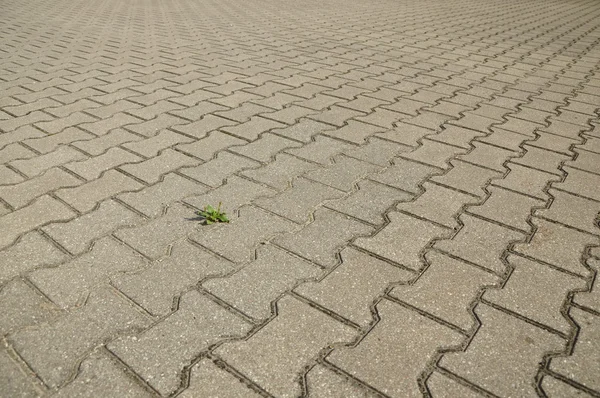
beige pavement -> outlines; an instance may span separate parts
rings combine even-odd
[[[97,0],[0,0],[0,397],[313,397],[600,397],[600,12],[598,0],[375,0]],[[194,212],[221,201],[232,223],[202,225]]]

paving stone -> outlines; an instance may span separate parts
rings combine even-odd
[[[253,116],[249,121],[233,126],[226,126],[221,128],[223,131],[245,140],[253,141],[259,138],[262,133],[271,131],[274,129],[284,127],[284,124],[257,116]]]
[[[513,157],[518,156],[518,153],[494,146],[488,145],[484,143],[474,142],[473,144],[475,148],[466,155],[458,156],[458,159],[495,170],[502,173],[506,171],[504,163],[510,160],[511,162],[516,163]]]
[[[66,254],[61,251],[37,232],[34,231],[26,234],[21,237],[18,242],[9,248],[3,249],[0,253],[0,262],[3,266],[0,270],[0,284],[3,284],[14,277],[23,274],[32,269],[57,264],[63,261],[67,258]]]
[[[74,371],[81,356],[113,335],[130,329],[148,326],[149,321],[121,297],[116,295],[113,290],[105,288],[92,293],[86,302],[85,306],[53,321],[20,331],[10,337],[10,342],[19,354],[49,387],[58,387],[68,380],[70,374]]]
[[[317,169],[306,174],[306,177],[341,190],[350,191],[356,182],[366,176],[381,170],[381,167],[344,156],[334,157],[335,163],[327,169]]]
[[[297,225],[287,220],[271,214],[252,206],[239,209],[239,218],[233,218],[230,224],[214,224],[203,228],[190,236],[192,240],[235,262],[246,262],[254,258],[254,247],[280,234],[297,229]]]
[[[370,137],[385,130],[383,128],[360,122],[351,120],[349,120],[346,125],[335,130],[328,129],[322,134],[335,138],[357,144],[361,144]]]
[[[83,305],[93,290],[100,286],[108,283],[112,275],[124,272],[135,271],[147,266],[146,261],[132,250],[108,237],[96,241],[91,250],[79,257],[53,268],[44,268],[33,271],[30,275],[32,282],[49,298],[61,308],[69,309]]]
[[[428,379],[426,384],[428,389],[432,396],[449,398],[453,397],[476,398],[480,398],[485,396],[469,388],[450,378],[445,376],[438,372],[433,372]]]
[[[165,214],[146,223],[132,228],[124,228],[117,230],[114,234],[115,236],[150,258],[155,259],[164,256],[167,252],[168,246],[176,241],[181,239],[196,229],[199,225],[193,210],[186,206],[177,203],[168,208]]]
[[[571,330],[571,326],[561,314],[562,305],[570,291],[584,289],[586,285],[584,280],[561,272],[539,263],[517,256],[508,256],[508,262],[515,268],[505,285],[500,289],[488,289],[482,297],[487,300],[509,310],[566,334]]]
[[[87,250],[93,241],[119,228],[127,226],[132,226],[141,223],[143,219],[142,217],[119,204],[111,200],[100,203],[99,208],[70,221],[51,224],[41,228],[44,232],[63,247],[73,254],[79,254]]]
[[[64,167],[89,181],[99,178],[106,171],[124,164],[133,163],[143,161],[143,158],[133,154],[118,147],[107,150],[104,154],[81,161],[74,162],[66,164]]]
[[[442,253],[430,252],[425,254],[425,258],[430,265],[420,277],[412,284],[395,287],[389,294],[413,306],[459,327],[465,330],[469,330],[475,322],[469,310],[472,302],[476,299],[478,293],[485,287],[500,282],[498,278],[485,271],[458,260],[453,259]],[[439,285],[443,280],[443,286]]]
[[[304,223],[315,208],[322,203],[332,199],[341,198],[344,194],[343,192],[322,184],[302,178],[294,180],[291,188],[276,196],[259,198],[254,203],[261,207],[298,223]]]
[[[195,167],[191,168],[182,168],[181,173],[211,187],[218,187],[222,185],[227,177],[242,170],[258,168],[261,163],[227,152],[222,152],[217,155],[217,158]]]
[[[375,138],[370,138],[366,144],[358,148],[345,151],[345,155],[364,161],[376,164],[382,166],[389,166],[392,159],[397,155],[404,152],[408,152],[411,148],[406,146],[397,144],[392,142]]]
[[[55,134],[60,132],[64,130],[68,127],[74,126],[79,124],[92,122],[98,119],[86,114],[80,112],[76,112],[66,117],[60,118],[54,120],[46,121],[39,121],[34,124],[37,127],[48,134]]]
[[[229,263],[205,251],[186,241],[181,241],[174,244],[169,256],[154,262],[150,266],[125,275],[117,274],[111,277],[113,284],[130,298],[152,314],[156,316],[164,316],[172,312],[174,299],[209,275],[217,275],[229,272],[233,269]]]
[[[18,143],[14,143],[6,146],[0,150],[0,164],[7,163],[16,159],[26,159],[35,157],[36,155],[34,152]]]
[[[214,207],[221,203],[221,209],[230,215],[244,205],[248,204],[258,198],[268,196],[272,196],[277,192],[269,188],[255,183],[237,176],[233,176],[228,179],[226,184],[208,192],[199,195],[186,198],[184,202],[199,209],[203,209],[206,205],[211,205]]]
[[[325,136],[317,135],[314,141],[300,148],[287,149],[286,152],[304,159],[324,165],[329,165],[334,156],[352,148],[353,146],[337,140],[331,139]]]
[[[575,160],[570,161],[566,162],[566,165],[572,166],[575,168],[587,171],[591,173],[600,174],[600,167],[598,164],[600,161],[600,154],[595,153],[584,150],[575,149],[577,156]]]
[[[577,228],[581,230],[589,232],[593,234],[598,234],[598,229],[595,225],[594,222],[600,209],[598,203],[587,199],[576,196],[566,192],[551,189],[547,192],[554,197],[552,205],[549,209],[544,209],[536,210],[534,215],[559,222],[563,224]]]
[[[337,261],[336,255],[340,248],[357,235],[366,235],[374,229],[351,218],[336,212],[325,209],[318,209],[314,214],[315,221],[309,224],[300,231],[283,235],[279,237],[275,238],[274,242],[279,245],[312,261],[324,267],[332,267]]]
[[[0,168],[0,180],[2,183],[2,185],[7,184],[5,185],[10,185],[19,183],[23,181],[24,179],[25,178],[18,173],[7,167],[8,166],[1,165]]]
[[[157,155],[166,148],[182,143],[188,143],[194,140],[190,138],[173,132],[168,130],[163,130],[154,136],[144,140],[123,144],[124,147],[146,157],[152,157]]]
[[[232,275],[223,278],[211,279],[203,283],[203,287],[213,294],[252,318],[259,320],[266,320],[271,314],[271,303],[287,291],[293,288],[298,282],[319,276],[322,271],[316,266],[271,245],[267,245],[257,249],[257,259],[247,265]]]
[[[405,123],[397,122],[399,123],[395,123],[395,128],[389,129],[382,133],[378,133],[374,136],[388,140],[397,142],[404,145],[416,146],[420,143],[422,138],[429,135],[435,134],[435,131],[423,127]]]
[[[165,149],[160,155],[135,164],[129,164],[119,167],[124,171],[150,184],[158,182],[162,175],[176,170],[185,166],[193,166],[202,163],[201,161],[171,149]]]
[[[381,319],[377,324],[356,347],[336,350],[327,357],[328,361],[365,383],[390,396],[399,397],[415,397],[422,396],[418,385],[417,379],[425,366],[432,359],[438,348],[454,346],[460,343],[464,339],[462,335],[417,313],[392,302],[385,300],[375,306]]]
[[[584,386],[596,391],[600,390],[600,382],[593,372],[588,371],[589,367],[594,367],[600,351],[599,336],[600,329],[598,325],[600,318],[590,313],[584,311],[577,308],[570,307],[569,314],[576,324],[580,327],[575,345],[572,352],[569,356],[553,358],[550,363],[550,370],[557,372],[575,381]]]
[[[418,147],[415,151],[399,155],[403,158],[443,169],[449,169],[449,163],[450,158],[466,153],[467,150],[425,139],[422,139],[422,146]]]
[[[585,140],[586,140],[585,144],[576,146],[575,149],[577,153],[581,154],[585,151],[591,152],[596,154],[600,154],[600,138],[598,138],[591,136],[584,135]],[[577,141],[579,142],[581,140],[571,140],[573,141]]]
[[[498,178],[502,177],[501,173],[458,160],[451,160],[450,163],[453,167],[445,174],[432,177],[430,180],[455,189],[481,197],[485,196],[485,189],[489,180],[493,182]]]
[[[81,141],[72,143],[72,145],[88,153],[93,156],[98,156],[114,146],[117,146],[124,143],[143,139],[122,129],[116,129],[104,135],[90,140]],[[68,129],[59,134],[65,134],[70,130]]]
[[[298,396],[301,391],[297,380],[297,376],[305,366],[312,362],[322,349],[336,343],[349,341],[355,336],[355,330],[343,324],[290,296],[286,295],[277,302],[278,316],[246,341],[234,342],[225,344],[216,350],[217,354],[251,380],[260,385],[269,393],[279,397],[291,397]],[[281,377],[272,378],[273,371]]]
[[[423,266],[421,260],[420,254],[431,240],[435,238],[442,238],[449,235],[450,231],[434,224],[399,212],[392,212],[387,215],[391,222],[372,237],[361,237],[355,240],[355,245],[382,257],[386,258],[413,270],[418,270]],[[412,239],[404,239],[405,236],[410,236]]]
[[[574,145],[579,143],[581,141],[567,138],[552,134],[543,132],[540,132],[540,137],[536,140],[528,143],[529,145],[561,153],[570,156],[572,155],[571,147]]]
[[[224,128],[228,126],[233,126],[237,124],[236,122],[210,114],[197,121],[187,124],[172,126],[173,130],[195,137],[199,139],[206,137],[207,133],[215,130]]]
[[[593,396],[566,383],[558,379],[549,376],[545,376],[542,380],[541,385],[542,389],[547,396],[552,397],[576,397],[589,398],[593,397]]]
[[[477,138],[477,142],[482,142],[496,147],[503,148],[509,151],[518,152],[522,151],[522,146],[525,141],[529,143],[536,143],[535,146],[537,146],[538,141],[529,141],[533,138],[525,135],[494,127],[492,129],[492,133],[486,136]]]
[[[349,378],[342,376],[322,365],[318,364],[309,371],[306,377],[307,388],[312,396],[326,398],[372,398],[380,396],[357,383],[357,382]]]
[[[135,372],[143,377],[154,388],[162,394],[167,395],[173,392],[180,386],[180,375],[184,367],[211,345],[226,337],[243,337],[250,329],[251,325],[222,308],[196,291],[191,291],[182,295],[178,310],[159,323],[146,330],[138,336],[131,336],[120,338],[108,345],[109,349],[131,367]],[[177,340],[170,338],[174,334],[178,334]],[[152,357],[147,355],[149,348],[153,353]]]
[[[0,218],[0,231],[4,231],[0,236],[0,249],[13,244],[18,237],[23,234],[50,222],[55,221],[68,220],[75,216],[74,212],[62,203],[46,195],[35,200],[26,207],[5,215]]]
[[[79,127],[98,136],[103,136],[115,129],[125,126],[133,124],[140,123],[142,120],[139,119],[127,114],[123,113],[118,113],[116,114],[101,120],[87,123],[82,123]]]
[[[275,155],[275,161],[269,163],[264,167],[242,171],[241,174],[280,190],[288,188],[294,179],[304,174],[309,171],[314,170],[320,167],[314,163],[310,163],[284,153]]]
[[[294,140],[301,141],[307,143],[311,142],[312,137],[323,132],[325,130],[329,130],[332,128],[329,125],[308,119],[302,119],[297,123],[291,126],[280,129],[273,130],[273,132],[281,136],[284,136]]]
[[[183,398],[208,397],[248,398],[257,398],[262,396],[252,390],[235,377],[219,367],[208,359],[203,359],[191,368],[189,387],[177,396]]]
[[[6,145],[13,144],[30,139],[47,137],[48,135],[37,129],[31,126],[25,126],[10,132],[5,132],[2,134],[0,134],[0,149],[5,149]]]
[[[32,325],[45,322],[59,315],[60,311],[56,306],[30,287],[21,279],[16,278],[5,284],[0,290],[0,307],[4,316],[0,320],[0,336],[4,336],[8,334]]]
[[[2,393],[9,397],[20,397],[25,398],[34,397],[38,397],[42,395],[43,391],[42,387],[37,382],[33,374],[27,374],[21,370],[18,364],[11,357],[6,349],[0,347],[0,385],[2,385]]]
[[[265,133],[257,140],[244,146],[232,147],[230,150],[234,152],[261,162],[268,162],[278,153],[285,149],[289,148],[300,147],[300,143],[286,139],[270,133]]]
[[[554,188],[564,190],[579,196],[595,200],[600,202],[600,192],[598,192],[598,187],[600,183],[600,175],[587,172],[569,167],[562,168],[567,172],[567,176],[564,181],[553,185]]]
[[[124,398],[143,398],[155,396],[149,390],[140,385],[131,374],[129,370],[108,353],[99,350],[91,353],[88,357],[83,360],[80,366],[78,375],[73,381],[58,391],[56,397],[82,397],[92,398],[103,394],[107,391]]]
[[[548,200],[548,195],[543,191],[550,183],[560,181],[560,177],[544,172],[537,170],[524,167],[517,164],[508,163],[507,167],[511,172],[502,179],[497,179],[492,181],[492,185],[502,187],[538,198],[542,200]],[[553,184],[553,186],[557,186],[557,184]]]
[[[47,154],[50,153],[62,145],[66,145],[80,141],[86,141],[95,138],[95,136],[77,128],[66,128],[63,132],[56,134],[42,137],[27,139],[23,141],[26,145],[43,154]]]
[[[484,133],[456,126],[449,125],[445,128],[440,133],[433,135],[429,136],[428,139],[441,142],[446,144],[455,146],[467,149],[471,148],[470,142],[475,138],[485,136]]]
[[[367,180],[364,180],[358,183],[359,190],[342,199],[327,202],[325,206],[329,208],[373,224],[382,224],[384,221],[383,215],[385,211],[398,201],[404,202],[411,200],[413,196],[405,192],[392,188],[388,186]]]
[[[579,305],[589,308],[597,312],[600,312],[600,283],[598,279],[599,278],[595,278],[591,286],[591,290],[586,292],[577,293],[574,297],[573,301]],[[591,258],[587,260],[587,266],[597,273],[600,268],[600,260],[596,258]]]
[[[130,178],[115,170],[109,170],[98,179],[87,183],[75,188],[67,188],[59,189],[56,193],[57,196],[81,212],[86,212],[92,210],[98,202],[113,196],[121,192],[138,190],[143,187],[140,183]]]
[[[393,158],[393,165],[387,168],[382,172],[369,176],[370,179],[398,188],[408,192],[417,193],[421,192],[420,184],[430,175],[434,173],[439,173],[439,170],[433,167],[410,161],[400,158]]]
[[[582,255],[585,248],[598,243],[598,238],[594,236],[554,223],[534,217],[531,220],[536,227],[536,232],[528,243],[518,243],[513,247],[513,251],[538,259],[571,272],[583,276],[587,276],[590,272],[582,265]]]
[[[55,190],[62,187],[70,187],[79,185],[82,183],[79,179],[64,171],[56,168],[52,168],[41,175],[14,185],[10,185],[0,186],[0,196],[3,200],[14,208],[19,209],[24,207],[31,203],[36,198],[46,193],[46,192]]]
[[[212,159],[217,152],[229,147],[233,147],[246,144],[246,141],[240,139],[218,131],[213,131],[203,138],[197,141],[187,144],[180,144],[176,146],[178,150],[199,158],[205,161]]]
[[[414,201],[401,203],[395,207],[400,211],[407,212],[443,225],[450,228],[454,228],[457,225],[456,216],[464,205],[478,203],[479,199],[473,197],[426,181],[423,185],[424,193],[417,197]]]
[[[118,195],[118,199],[122,201],[151,218],[155,218],[161,214],[167,206],[174,202],[189,196],[198,195],[205,193],[207,188],[193,181],[176,174],[172,173],[164,176],[162,181],[136,192],[130,192]]]
[[[409,280],[415,275],[411,273],[352,248],[345,248],[341,253],[342,263],[319,281],[304,283],[295,289],[297,293],[361,326],[365,326],[374,320],[370,307],[377,296],[383,293],[385,289],[390,283]]]
[[[512,159],[512,162],[558,175],[558,176],[562,176],[563,172],[558,168],[562,161],[570,160],[571,156],[569,156],[545,150],[527,145],[523,146],[527,151],[523,157]]]
[[[544,205],[544,201],[525,196],[497,187],[491,187],[487,189],[492,193],[482,205],[467,208],[468,212],[477,215],[490,219],[511,227],[524,231],[530,231],[530,225],[526,222],[534,209]]]
[[[210,114],[216,111],[226,110],[229,108],[207,101],[201,101],[201,102],[193,106],[182,109],[180,109],[184,106],[172,104],[163,112],[169,112],[173,115],[182,118],[192,121],[196,121],[199,120],[206,115]],[[137,116],[144,117],[138,114]]]
[[[482,324],[465,352],[445,353],[440,362],[440,366],[497,395],[508,396],[532,397],[537,396],[534,379],[538,371],[540,361],[547,352],[563,349],[565,344],[564,340],[557,336],[493,308],[484,305],[480,305],[475,308],[475,313],[480,320]],[[513,380],[507,384],[505,380]]]

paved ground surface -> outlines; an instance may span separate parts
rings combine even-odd
[[[0,0],[0,397],[169,397],[402,397],[587,397],[600,395],[600,231],[597,218],[600,207],[600,1],[557,1],[334,0],[330,1]],[[194,214],[198,208],[221,201],[233,222],[203,227]]]

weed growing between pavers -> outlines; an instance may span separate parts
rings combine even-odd
[[[196,214],[203,218],[206,225],[209,225],[215,223],[229,223],[229,219],[224,211],[221,211],[222,202],[219,202],[217,209],[216,209],[210,205],[205,206],[203,210],[196,212]]]

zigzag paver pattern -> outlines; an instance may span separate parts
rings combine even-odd
[[[424,0],[238,1],[0,0],[0,397],[8,397],[478,397],[600,397],[600,4],[597,0],[457,1]],[[223,201],[232,223],[201,226],[193,214],[200,206]]]

